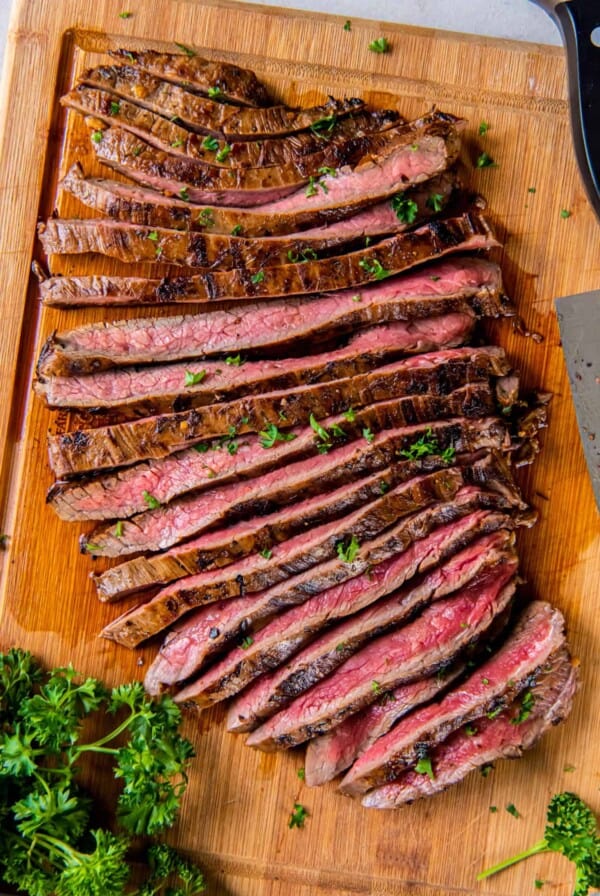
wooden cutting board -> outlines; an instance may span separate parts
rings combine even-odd
[[[541,513],[538,526],[520,536],[521,557],[532,595],[552,600],[566,613],[574,652],[581,658],[583,686],[571,718],[519,763],[504,762],[486,779],[476,773],[446,794],[397,812],[370,812],[338,795],[333,785],[312,791],[297,778],[303,754],[265,755],[246,749],[241,740],[225,733],[221,709],[185,723],[198,752],[174,841],[204,864],[212,892],[245,896],[372,893],[432,896],[455,893],[526,894],[534,892],[534,878],[546,880],[542,893],[570,894],[568,862],[544,856],[479,886],[476,871],[536,840],[542,832],[547,801],[556,790],[574,789],[600,811],[600,744],[597,713],[600,707],[599,620],[600,542],[598,520],[580,446],[552,304],[553,297],[599,287],[599,228],[585,199],[574,162],[568,125],[561,50],[355,20],[348,32],[339,18],[258,6],[188,0],[23,0],[13,18],[7,54],[0,123],[1,393],[0,424],[2,528],[9,536],[3,563],[0,643],[26,646],[51,665],[68,663],[113,683],[141,676],[154,651],[129,652],[96,636],[119,609],[98,604],[88,577],[91,562],[77,553],[77,526],[61,523],[45,505],[44,496],[51,479],[46,462],[45,433],[53,418],[31,394],[32,369],[42,341],[53,329],[118,316],[115,312],[40,310],[36,286],[29,274],[37,217],[50,214],[56,203],[57,172],[78,157],[91,168],[81,123],[61,110],[56,100],[85,66],[97,63],[108,46],[173,46],[172,40],[202,48],[202,54],[252,67],[276,95],[289,102],[311,103],[328,94],[356,95],[411,116],[436,105],[470,119],[465,141],[469,185],[487,195],[504,246],[501,259],[507,285],[529,327],[545,335],[542,344],[515,334],[507,321],[490,327],[492,337],[506,347],[527,388],[535,386],[554,392],[551,425],[540,460],[521,476],[525,492]],[[118,269],[104,260],[53,261],[62,273]],[[301,802],[310,814],[303,830],[287,828],[293,803]],[[90,785],[103,798],[111,786],[102,767],[90,770]],[[369,51],[368,42],[385,34],[392,50],[382,56]],[[477,171],[472,164],[484,148],[499,166]],[[59,199],[61,214],[81,214],[74,200]],[[511,802],[522,815],[517,820],[505,811]],[[483,138],[477,134],[482,119],[491,126]],[[126,20],[118,17],[125,7],[134,14]]]

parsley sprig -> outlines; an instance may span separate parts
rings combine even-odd
[[[124,896],[129,876],[127,855],[134,835],[157,835],[174,823],[187,781],[187,768],[194,751],[191,744],[179,734],[180,710],[169,697],[152,702],[139,682],[108,690],[95,678],[80,680],[71,666],[45,673],[29,653],[15,648],[0,656],[0,842],[0,880],[34,896]],[[98,813],[91,797],[84,792],[77,779],[84,757],[100,753],[112,760],[114,776],[123,783],[115,812],[122,834],[90,826]],[[204,889],[202,874],[165,845],[156,845],[149,850],[150,875],[138,894],[148,896],[164,892],[163,884],[177,876],[180,885],[167,890],[174,896],[193,896]],[[112,729],[94,741],[84,740],[89,716],[116,717]]]

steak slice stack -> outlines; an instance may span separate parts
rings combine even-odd
[[[69,276],[49,276],[40,283],[43,303],[56,306],[150,306],[114,321],[98,312],[83,313],[84,325],[51,334],[40,353],[35,390],[49,406],[61,409],[57,430],[49,434],[50,463],[56,477],[47,502],[64,520],[93,522],[79,538],[82,553],[103,559],[93,578],[99,598],[108,603],[136,594],[118,617],[108,605],[103,637],[131,649],[159,635],[164,640],[146,675],[145,688],[199,712],[233,696],[227,717],[229,731],[248,733],[247,744],[267,750],[307,743],[306,781],[315,786],[346,772],[340,789],[374,807],[394,806],[443,789],[474,766],[523,751],[570,708],[576,684],[560,613],[542,601],[526,602],[516,548],[516,530],[537,518],[520,493],[512,468],[533,460],[547,415],[542,398],[521,395],[519,373],[479,325],[482,318],[515,317],[498,265],[486,255],[498,247],[482,198],[463,190],[456,163],[466,122],[437,109],[413,122],[355,99],[322,98],[306,109],[271,104],[253,72],[199,57],[118,50],[113,63],[89,70],[61,101],[91,129],[90,170],[73,164],[61,185],[88,218],[50,218],[38,231],[53,273],[62,262]],[[188,314],[162,314],[164,304],[190,305]]]

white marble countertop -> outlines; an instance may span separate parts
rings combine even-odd
[[[545,43],[559,44],[560,40],[557,29],[544,12],[528,0],[285,0],[277,6],[336,13],[349,18],[353,16],[423,26],[430,26],[457,31]],[[3,60],[11,7],[18,0],[0,0],[0,66]],[[132,11],[153,0],[127,0],[126,8]]]

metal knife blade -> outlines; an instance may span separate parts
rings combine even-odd
[[[588,197],[596,213],[600,219],[600,31],[600,3],[596,0],[567,0],[560,2],[553,0],[532,0],[552,17],[561,32],[567,53],[568,78],[572,129],[576,156]]]
[[[579,431],[598,509],[600,510],[600,289],[585,293],[557,299],[555,303],[565,358],[578,421]]]

